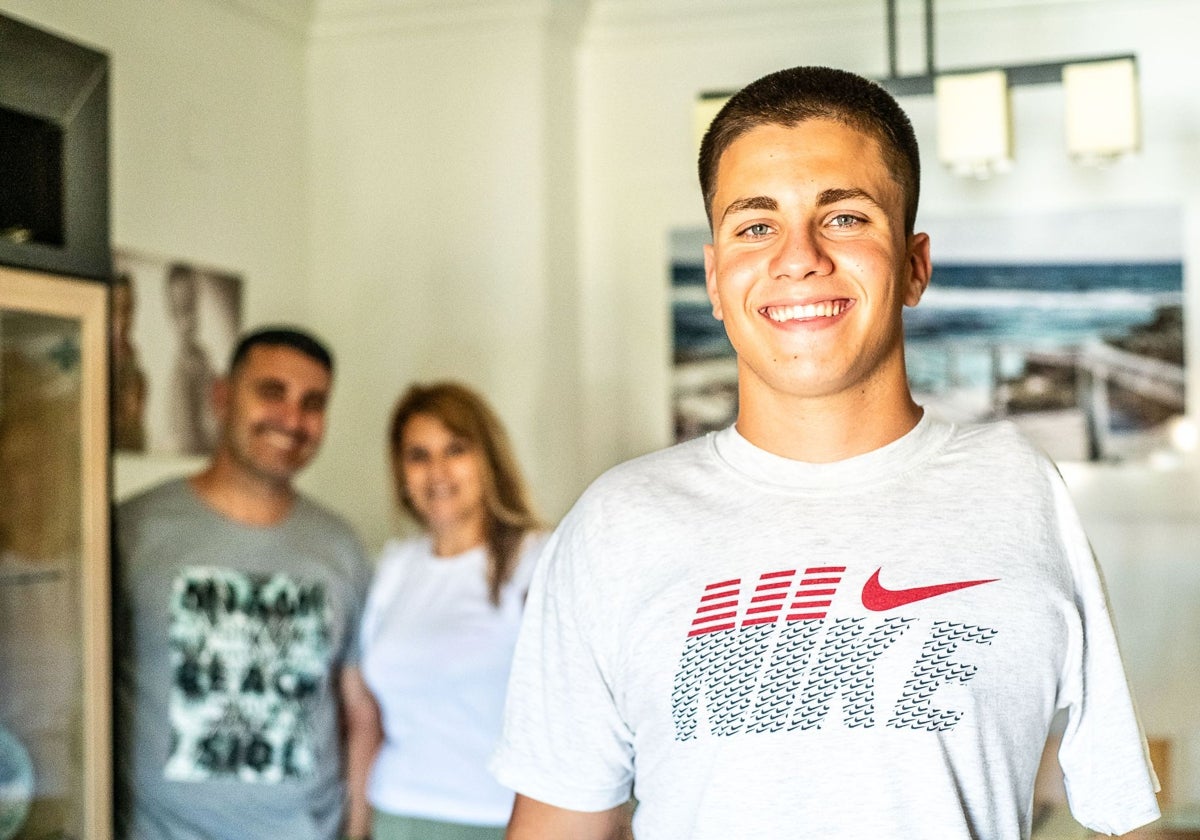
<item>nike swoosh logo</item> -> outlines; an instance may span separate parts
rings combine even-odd
[[[862,604],[870,611],[885,611],[963,589],[992,582],[999,579],[964,581],[895,590],[887,589],[879,583],[880,568],[878,569],[865,584],[862,591]]]

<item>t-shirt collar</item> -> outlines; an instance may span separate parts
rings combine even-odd
[[[794,460],[767,452],[746,440],[733,425],[709,436],[715,456],[731,469],[755,481],[795,490],[827,490],[841,487],[850,488],[889,479],[908,471],[925,460],[948,440],[953,430],[952,426],[933,419],[926,410],[913,429],[898,439],[876,450],[836,462],[814,463]]]

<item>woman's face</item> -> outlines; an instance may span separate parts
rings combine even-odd
[[[428,529],[436,536],[444,536],[468,529],[478,530],[481,538],[486,520],[485,493],[486,471],[483,452],[475,443],[454,433],[436,415],[417,413],[409,418],[402,429],[400,447],[396,457],[397,476],[402,482],[411,503]]]

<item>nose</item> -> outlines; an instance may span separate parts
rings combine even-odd
[[[799,280],[827,274],[832,271],[832,260],[826,252],[819,236],[807,225],[795,225],[789,227],[779,239],[777,249],[772,259],[770,269],[772,278]]]
[[[444,455],[438,454],[434,454],[431,458],[429,464],[430,472],[434,478],[440,479],[444,477],[448,470],[448,460]]]
[[[300,428],[302,424],[304,412],[302,407],[298,401],[286,400],[279,404],[278,419],[285,429],[290,431],[294,431]]]

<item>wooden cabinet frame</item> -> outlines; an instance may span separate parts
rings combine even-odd
[[[100,283],[0,266],[0,313],[12,323],[29,314],[78,322],[78,355],[69,352],[73,364],[78,364],[78,394],[79,494],[78,550],[72,547],[65,574],[72,577],[78,612],[63,618],[71,621],[72,662],[78,667],[79,696],[70,699],[73,722],[69,738],[72,748],[71,778],[83,781],[66,792],[73,821],[63,836],[74,837],[77,831],[89,840],[106,840],[112,836],[112,796],[110,576],[107,286]],[[21,685],[4,685],[4,692],[20,692]],[[0,421],[5,408],[0,405]]]

